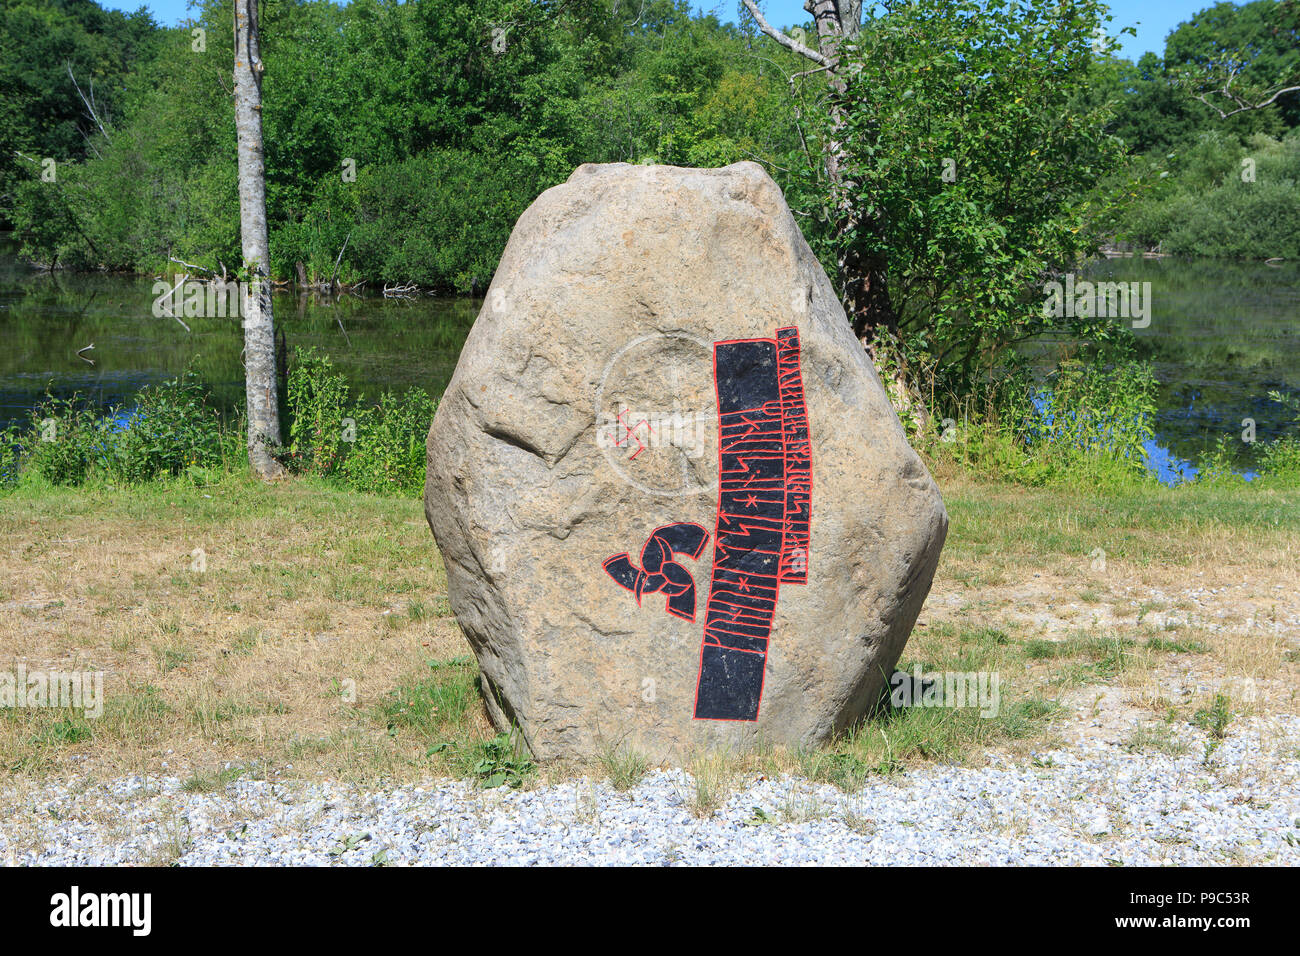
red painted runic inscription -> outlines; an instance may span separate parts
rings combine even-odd
[[[776,338],[715,342],[714,368],[719,420],[719,494],[711,588],[707,603],[695,708],[696,719],[757,720],[768,645],[781,584],[805,584],[808,570],[812,482],[809,426],[800,368],[800,343],[796,327],[777,329]]]

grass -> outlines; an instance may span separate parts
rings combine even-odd
[[[1168,721],[1159,723],[1141,723],[1136,726],[1125,742],[1125,748],[1131,752],[1154,752],[1176,757],[1181,756],[1189,751],[1190,747],[1186,741],[1179,738],[1174,727]]]
[[[622,746],[608,748],[600,754],[598,760],[600,767],[613,787],[620,792],[628,790],[636,786],[649,771],[649,762],[645,756],[630,748]]]
[[[446,743],[465,726],[467,718],[478,704],[477,669],[469,659],[460,658],[449,664],[439,661],[429,661],[430,676],[398,687],[386,695],[377,706],[377,719],[382,720],[390,735],[395,735],[403,731],[427,742],[431,747]]]
[[[30,743],[36,748],[47,747],[59,747],[79,744],[94,739],[94,733],[88,720],[79,713],[70,713],[40,725],[30,739]]]
[[[1171,569],[1204,568],[1219,560],[1238,567],[1243,563],[1278,571],[1294,560],[1300,532],[1300,502],[1292,489],[1185,485],[1174,488],[1138,486],[1110,494],[978,482],[960,471],[939,469],[935,472],[949,509],[952,530],[944,553],[952,575],[1001,574],[1011,577],[1027,572],[1068,572],[1074,584],[1093,586],[1091,553],[1100,548],[1106,555],[1107,570],[1102,577],[1154,571],[1166,576]]]
[[[450,614],[443,571],[417,499],[360,495],[312,478],[267,485],[230,474],[202,487],[182,480],[127,488],[23,486],[4,497],[0,518],[0,663],[105,671],[104,715],[94,722],[66,711],[0,709],[0,768],[17,775],[159,773],[164,760],[192,791],[219,790],[254,766],[259,774],[365,781],[467,776],[486,786],[525,786],[560,775],[590,773],[625,791],[651,768],[645,757],[614,745],[588,764],[536,767],[488,725],[479,695],[477,669]],[[768,747],[744,756],[701,756],[684,799],[694,813],[709,816],[744,775],[799,772],[850,790],[913,765],[976,761],[990,749],[1027,753],[1053,745],[1070,695],[1095,684],[1124,689],[1152,717],[1127,740],[1134,749],[1175,748],[1179,736],[1158,722],[1175,704],[1211,735],[1233,717],[1229,706],[1206,702],[1201,716],[1171,697],[1172,668],[1195,666],[1197,678],[1249,678],[1260,685],[1259,711],[1300,683],[1300,658],[1271,625],[1297,615],[1294,574],[1300,549],[1300,502],[1267,488],[1145,487],[1114,495],[983,482],[938,469],[952,525],[932,594],[899,665],[903,670],[996,672],[1001,682],[997,715],[981,719],[977,708],[920,707],[882,713],[821,748],[801,752]],[[1192,586],[1210,591],[1237,588],[1226,618],[1214,618],[1184,593]]]
[[[1220,693],[1215,695],[1211,704],[1207,707],[1199,709],[1193,714],[1192,723],[1198,727],[1208,732],[1212,739],[1220,741],[1226,737],[1228,727],[1232,720],[1231,699],[1225,694]]]
[[[426,753],[442,739],[470,749],[493,734],[477,703],[476,673],[453,619],[432,613],[445,598],[445,578],[417,500],[360,495],[309,478],[269,485],[230,475],[202,488],[179,480],[129,488],[24,486],[5,497],[0,512],[0,661],[105,672],[103,717],[92,722],[38,709],[0,711],[0,766],[32,773],[65,772],[87,755],[110,771],[132,772],[167,761],[196,775],[215,764],[250,765],[362,779],[456,773],[454,752]],[[206,559],[197,571],[190,552],[202,547]],[[456,662],[435,670],[430,661]]]
[[[707,753],[694,758],[689,767],[691,785],[685,795],[685,803],[693,815],[700,818],[712,817],[723,804],[733,787],[739,766],[737,761],[726,753]]]
[[[230,784],[235,782],[250,772],[250,768],[238,766],[227,766],[210,770],[196,772],[182,782],[181,788],[184,792],[195,793],[212,793],[224,791]]]
[[[1167,639],[1162,637],[1150,637],[1144,645],[1149,649],[1168,653],[1193,654],[1204,654],[1208,652],[1208,646],[1203,642],[1196,640]]]

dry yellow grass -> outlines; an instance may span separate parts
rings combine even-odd
[[[208,489],[178,484],[136,489],[25,489],[0,499],[0,666],[105,672],[105,713],[94,722],[58,711],[0,709],[0,767],[25,778],[51,774],[106,777],[125,772],[178,775],[194,789],[216,789],[241,772],[373,781],[465,773],[463,756],[493,735],[473,690],[474,671],[446,601],[445,578],[418,501],[359,495],[310,480],[268,486],[233,476]],[[1025,751],[1057,740],[1075,724],[1112,709],[1116,735],[1131,734],[1133,722],[1178,712],[1184,719],[1222,688],[1238,713],[1296,712],[1300,607],[1300,504],[1272,491],[1144,491],[1125,497],[981,484],[959,475],[942,476],[953,525],[932,594],[901,663],[923,662],[927,670],[995,670],[1001,675],[1004,716],[993,722],[951,711],[867,724],[848,739],[812,754],[767,750],[708,768],[702,813],[738,774],[795,770],[842,782],[924,760],[965,759],[993,746]],[[543,767],[543,780],[586,772],[633,780],[645,767],[636,754],[611,754],[601,762]]]
[[[137,491],[70,491],[5,499],[0,528],[0,667],[105,672],[105,714],[83,724],[93,738],[68,745],[54,729],[70,715],[38,709],[0,711],[0,766],[29,771],[85,770],[87,756],[96,772],[140,771],[200,774],[233,761],[259,773],[274,769],[366,778],[438,771],[438,761],[425,758],[429,742],[418,734],[390,733],[377,710],[390,692],[428,676],[428,662],[463,657],[467,650],[445,603],[445,579],[418,502],[358,496],[307,481],[266,488],[232,479],[208,490],[177,486]],[[487,721],[475,712],[458,731],[490,737]]]
[[[929,661],[954,659],[964,638],[979,627],[997,627],[1020,652],[1009,656],[1011,668],[1020,657],[1027,683],[1083,720],[1096,720],[1077,705],[1098,697],[1097,685],[1122,692],[1102,695],[1118,724],[1140,716],[1188,716],[1219,692],[1229,695],[1237,715],[1300,711],[1300,495],[1251,487],[1146,489],[1114,496],[977,483],[960,474],[950,474],[944,486],[954,525],[932,593],[905,655]]]

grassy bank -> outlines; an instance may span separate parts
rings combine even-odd
[[[358,494],[314,477],[268,485],[229,474],[205,485],[182,479],[127,488],[62,488],[30,481],[5,497],[0,519],[0,667],[105,671],[105,711],[96,721],[66,711],[0,709],[0,765],[11,775],[177,774],[195,789],[215,789],[239,774],[325,776],[368,781],[451,775],[509,784],[588,771],[630,785],[647,766],[641,754],[610,753],[595,766],[530,768],[494,738],[478,700],[476,669],[447,605],[445,577],[417,499]],[[741,772],[796,770],[843,785],[926,761],[973,761],[992,747],[1021,752],[1069,737],[1083,698],[1115,692],[1150,718],[1150,731],[1134,747],[1199,746],[1192,728],[1218,705],[1230,722],[1247,713],[1294,709],[1300,674],[1295,653],[1300,502],[1284,491],[1242,486],[1142,487],[1114,495],[974,480],[967,473],[938,464],[952,529],[932,594],[900,666],[910,669],[999,672],[1002,684],[999,716],[982,720],[974,709],[917,709],[874,719],[832,746],[810,754],[773,750],[740,760],[712,759],[697,765],[691,806],[707,813]],[[1193,673],[1193,691],[1183,694],[1178,674]],[[1224,596],[1207,605],[1192,590]]]

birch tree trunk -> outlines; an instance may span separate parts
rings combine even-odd
[[[762,32],[788,49],[812,61],[827,72],[830,91],[830,134],[825,143],[822,159],[830,186],[837,249],[837,267],[842,303],[855,334],[875,360],[881,359],[880,350],[889,349],[893,353],[887,363],[893,366],[890,389],[895,405],[923,424],[929,418],[901,351],[895,347],[898,339],[898,316],[889,293],[886,256],[879,253],[864,253],[856,237],[866,234],[880,235],[884,225],[878,220],[861,214],[855,199],[856,184],[850,179],[844,142],[846,131],[844,94],[847,86],[840,68],[840,44],[855,39],[862,30],[862,0],[805,0],[804,9],[812,16],[817,34],[817,49],[810,48],[770,26],[759,10],[755,0],[742,0]]]
[[[770,26],[759,10],[755,0],[742,0],[762,32],[790,50],[807,58],[827,72],[830,91],[830,135],[825,143],[822,159],[830,186],[835,232],[839,251],[837,268],[844,308],[856,334],[865,345],[875,342],[881,332],[891,337],[897,332],[898,321],[888,291],[886,262],[882,255],[864,255],[854,237],[866,232],[879,231],[881,224],[861,215],[855,202],[855,185],[846,174],[844,96],[846,87],[839,60],[841,43],[856,38],[862,29],[862,0],[805,0],[804,9],[812,16],[817,34],[817,49],[808,47]]]
[[[280,476],[284,469],[272,454],[281,442],[278,402],[271,287],[269,279],[269,246],[265,196],[265,179],[261,105],[262,66],[257,17],[257,0],[234,0],[234,92],[238,158],[238,182],[242,251],[246,278],[242,296],[247,423],[247,443],[250,466],[258,476],[269,479]]]
[[[836,216],[834,225],[840,251],[837,261],[844,307],[855,332],[864,344],[872,342],[881,331],[891,336],[897,333],[897,319],[888,290],[884,257],[863,255],[851,237],[863,231],[878,230],[879,224],[860,216],[853,198],[854,183],[846,177],[843,143],[845,82],[838,70],[839,46],[842,41],[855,39],[861,30],[862,0],[806,0],[804,8],[813,18],[818,37],[819,52],[834,67],[830,70],[831,104],[831,135],[824,158]]]

